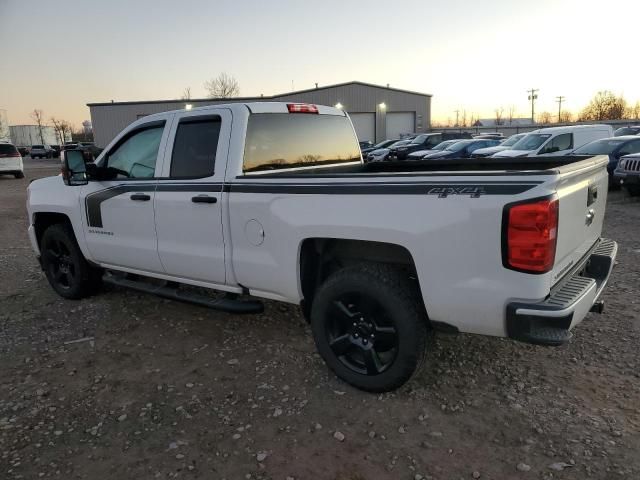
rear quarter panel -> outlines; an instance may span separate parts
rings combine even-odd
[[[240,178],[232,186],[228,198],[233,275],[236,281],[265,297],[297,303],[302,299],[299,277],[299,258],[301,243],[308,238],[337,238],[387,242],[405,247],[412,254],[424,299],[430,319],[455,325],[460,331],[505,336],[504,314],[506,304],[515,299],[541,300],[548,294],[551,284],[551,274],[529,275],[506,269],[502,266],[501,233],[502,210],[506,203],[552,194],[548,182],[553,176],[519,176],[439,177],[391,177],[334,179],[306,178],[298,181],[288,180]],[[446,186],[461,183],[497,192],[504,186],[503,193],[483,194],[475,198],[468,194],[437,195]],[[291,193],[295,184],[331,185],[324,193]],[[264,229],[264,241],[258,245],[247,224],[256,220]],[[391,185],[417,184],[410,193],[391,194]],[[282,189],[277,192],[248,191],[247,185],[270,185]],[[357,182],[373,184],[377,192],[368,193],[357,186]],[[522,187],[520,193],[507,193],[515,184]]]

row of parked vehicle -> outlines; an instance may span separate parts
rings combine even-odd
[[[32,158],[59,158],[62,151],[69,150],[81,150],[86,162],[92,162],[98,155],[102,151],[91,142],[66,142],[63,146],[35,144],[30,147],[18,147],[9,143],[0,143],[0,175],[12,175],[16,178],[24,178],[23,156],[29,156]]]
[[[610,125],[578,125],[545,128],[526,133],[519,133],[506,138],[501,133],[492,133],[473,136],[467,133],[427,133],[396,140],[386,140],[375,145],[361,145],[364,162],[439,160],[473,158],[512,158],[546,156],[579,155],[609,155],[608,171],[610,178],[610,185],[615,187],[623,185],[633,197],[640,194],[640,126],[621,127],[614,132]]]

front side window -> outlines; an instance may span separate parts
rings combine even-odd
[[[290,114],[254,114],[249,117],[245,147],[243,169],[244,173],[292,168],[332,165],[357,161],[361,159],[359,146],[348,118],[343,116],[288,113]]]
[[[152,178],[155,172],[155,168],[160,142],[164,128],[164,124],[152,127],[146,128],[135,131],[124,138],[109,154],[107,160],[107,167],[115,168],[118,172],[118,178]]]
[[[551,153],[555,152],[564,151],[573,148],[573,133],[565,133],[557,136],[551,139],[540,152],[540,154]]]
[[[513,145],[513,150],[527,150],[525,151],[535,150],[541,146],[552,135],[548,134],[537,134],[532,133],[528,134]]]
[[[178,126],[175,137],[171,162],[170,177],[175,178],[200,178],[209,177],[214,174],[214,170],[217,148],[221,125],[221,118],[219,116],[200,118],[190,118],[182,120]]]

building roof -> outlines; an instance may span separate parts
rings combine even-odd
[[[223,101],[226,102],[239,102],[250,101],[273,100],[281,97],[341,87],[351,85],[357,85],[372,88],[378,88],[427,97],[432,97],[432,95],[408,90],[400,89],[357,81],[351,81],[342,83],[289,92],[268,96],[237,97],[229,98],[212,98],[155,100],[141,101],[105,102],[87,103],[86,105],[90,107],[95,106],[123,105],[142,104],[177,103],[182,103],[186,102],[190,103]]]

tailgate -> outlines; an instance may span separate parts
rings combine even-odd
[[[559,168],[560,175],[556,187],[559,203],[558,233],[555,262],[552,272],[553,284],[559,280],[579,262],[601,236],[606,204],[608,185],[608,174],[606,168],[609,158],[605,156],[598,156]]]

